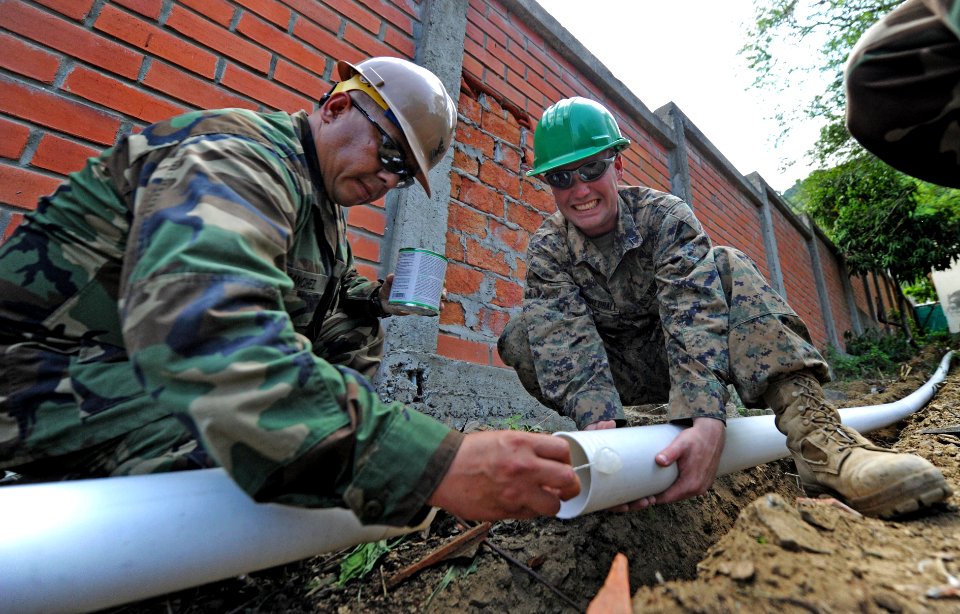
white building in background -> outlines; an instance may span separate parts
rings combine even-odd
[[[945,271],[932,271],[932,278],[951,333],[960,333],[960,260],[954,262],[953,267]]]

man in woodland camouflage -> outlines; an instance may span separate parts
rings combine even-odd
[[[669,403],[668,420],[688,425],[655,459],[662,467],[677,463],[679,478],[665,491],[621,508],[639,508],[702,494],[712,485],[724,443],[727,384],[732,384],[747,406],[771,406],[807,489],[837,494],[865,514],[892,516],[939,502],[951,493],[940,471],[920,457],[882,450],[840,422],[836,410],[825,401],[820,383],[828,378],[828,366],[810,342],[803,322],[766,282],[749,257],[730,247],[714,247],[688,205],[674,196],[644,187],[621,187],[623,149],[629,145],[608,109],[584,97],[559,101],[545,111],[535,131],[533,175],[540,175],[551,187],[559,211],[545,221],[529,242],[527,279],[521,315],[512,319],[499,340],[500,357],[515,369],[525,388],[543,403],[574,419],[580,429],[609,428],[624,425],[623,404]]]
[[[354,266],[342,208],[378,200],[390,189],[418,182],[429,193],[427,174],[448,149],[456,122],[456,107],[437,77],[423,68],[396,58],[373,58],[355,65],[338,63],[340,82],[312,113],[256,113],[235,109],[192,113],[147,127],[91,161],[41,202],[0,250],[0,465],[32,480],[90,477],[221,466],[255,499],[296,505],[351,508],[363,523],[406,524],[419,521],[433,504],[478,520],[551,514],[579,490],[566,444],[550,436],[516,432],[461,434],[403,405],[379,401],[367,380],[378,368],[384,335],[377,318],[385,315],[389,285],[360,277]]]
[[[887,15],[863,35],[852,52],[847,64],[845,81],[847,96],[846,122],[851,134],[867,149],[892,166],[912,176],[948,187],[960,188],[960,0],[909,0]]]

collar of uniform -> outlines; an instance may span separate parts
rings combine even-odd
[[[328,244],[332,246],[340,246],[340,236],[345,236],[345,221],[342,209],[328,197],[320,170],[315,141],[310,126],[307,113],[301,110],[293,116],[312,183],[315,190],[315,222],[318,232],[322,232]],[[340,249],[336,249],[335,259],[342,261],[346,261],[346,254],[340,253]]]

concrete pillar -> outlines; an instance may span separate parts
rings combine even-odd
[[[829,342],[837,349],[841,348],[840,341],[838,336],[830,302],[822,264],[819,254],[818,243],[813,221],[807,216],[803,216],[804,222],[811,231],[811,235],[808,241],[808,248],[810,252],[815,282]]]

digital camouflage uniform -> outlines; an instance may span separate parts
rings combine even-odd
[[[769,381],[806,368],[826,380],[827,365],[809,341],[803,322],[766,282],[753,263],[741,251],[713,246],[687,203],[673,196],[643,187],[620,187],[618,223],[605,253],[558,212],[546,220],[532,238],[527,251],[528,269],[522,313],[510,321],[499,341],[501,358],[516,369],[523,385],[544,404],[574,419],[580,428],[601,420],[624,420],[622,405],[669,402],[668,419],[677,421],[706,416],[725,420],[726,384],[732,383],[745,403],[759,404]]]
[[[416,520],[456,452],[461,436],[428,416],[377,399],[365,377],[375,373],[382,348],[382,332],[369,297],[379,285],[356,274],[341,209],[325,196],[307,115],[224,110],[192,113],[151,126],[93,160],[41,202],[0,251],[0,466],[39,478],[113,475],[221,465],[255,499],[307,506],[349,506],[364,523],[404,524]]]
[[[847,109],[846,120],[851,134],[867,149],[892,166],[910,175],[945,186],[960,188],[960,0],[909,0],[887,15],[863,35],[851,54],[846,70]]]

